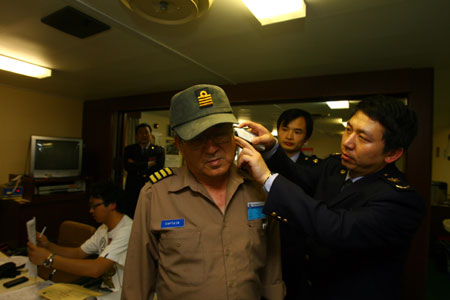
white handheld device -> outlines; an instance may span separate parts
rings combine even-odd
[[[253,147],[259,151],[264,151],[265,149],[265,147],[264,146],[259,144],[257,145],[253,145],[251,142],[252,138],[256,136],[256,135],[250,132],[243,128],[234,127],[233,129],[236,136],[237,136],[245,140],[251,144],[252,144]]]

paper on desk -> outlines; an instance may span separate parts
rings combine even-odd
[[[103,293],[96,292],[75,284],[57,283],[53,285],[43,289],[39,291],[39,295],[47,299],[52,300],[81,300],[85,299],[90,296],[101,296]]]
[[[7,263],[7,262],[11,262],[15,263],[16,266],[20,266],[26,263],[28,259],[28,257],[24,256],[12,256],[8,257],[4,256],[6,257],[0,257],[0,264]]]
[[[30,300],[42,300],[42,299],[39,294],[39,290],[40,290],[49,286],[53,284],[52,283],[48,281],[40,281],[42,282],[37,282],[36,284],[16,290],[5,292],[1,294],[0,295],[0,300],[25,300],[23,299]]]
[[[36,219],[34,216],[33,219],[29,220],[26,224],[27,228],[28,240],[33,243],[37,245],[36,238]],[[27,263],[26,264],[26,268],[28,269],[30,278],[36,278],[37,276],[37,266],[34,264],[28,259]]]

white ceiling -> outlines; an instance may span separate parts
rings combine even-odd
[[[50,78],[38,80],[0,70],[0,84],[13,86],[83,99],[96,99],[182,89],[197,83],[229,84],[276,79],[388,69],[425,67],[450,68],[450,0],[307,0],[307,18],[261,27],[240,0],[215,0],[210,10],[198,19],[184,25],[162,25],[150,22],[131,15],[118,0],[3,0],[0,12],[0,53],[52,68],[55,74]],[[67,5],[71,6],[111,26],[110,30],[84,39],[80,39],[59,31],[40,22],[41,18]]]

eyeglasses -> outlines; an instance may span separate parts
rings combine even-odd
[[[198,136],[188,141],[183,142],[193,148],[197,149],[201,148],[206,145],[207,141],[210,140],[215,144],[219,145],[221,144],[225,144],[231,142],[232,138],[232,131],[228,130],[227,131],[217,132],[213,134],[205,135],[207,134],[201,134]]]
[[[96,204],[93,204],[89,203],[89,208],[94,210],[99,206],[105,203],[104,201],[102,202],[100,202]]]

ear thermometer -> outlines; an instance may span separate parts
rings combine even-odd
[[[264,151],[265,149],[264,145],[257,144],[259,145],[255,145],[251,143],[252,138],[255,137],[256,137],[256,135],[243,128],[234,127],[233,129],[235,135],[245,140],[250,143],[253,147],[259,151]]]

